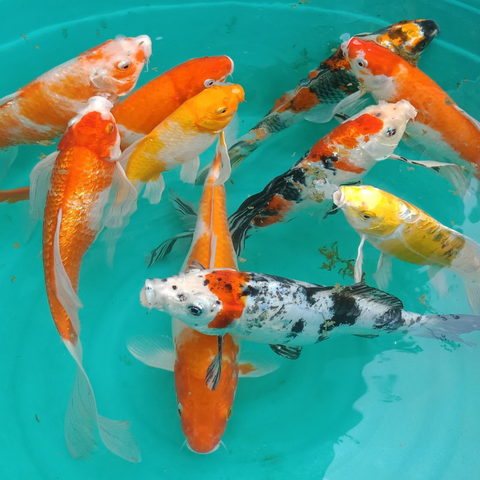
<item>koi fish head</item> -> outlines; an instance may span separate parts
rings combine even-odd
[[[403,223],[402,219],[404,215],[406,206],[396,197],[383,191],[370,186],[342,186],[333,195],[333,199],[336,206],[342,209],[348,222],[356,231],[376,237],[384,237],[390,235]]]
[[[85,147],[93,151],[101,158],[108,161],[115,161],[120,155],[120,138],[115,120],[110,111],[113,105],[110,101],[105,98],[96,96],[89,99],[87,106],[82,109],[74,118],[70,120],[67,130],[60,141],[57,148],[59,151],[63,150],[67,150],[73,147]]]
[[[119,36],[83,53],[79,59],[89,64],[91,72],[90,79],[93,85],[98,89],[99,93],[107,93],[119,96],[123,96],[129,93],[135,86],[143,67],[148,61],[152,51],[151,39],[146,35],[141,35],[137,37],[129,37]]]
[[[351,66],[353,72],[366,89],[372,91],[375,97],[387,100],[395,94],[395,80],[398,75],[407,73],[409,68],[413,68],[405,60],[388,49],[371,41],[365,41],[359,38],[354,37],[348,41],[342,44],[342,49]]]
[[[352,139],[363,142],[362,149],[367,152],[373,158],[377,160],[382,160],[388,158],[393,152],[402,138],[406,127],[407,123],[416,116],[416,110],[407,100],[402,100],[396,103],[389,103],[380,101],[378,105],[373,105],[366,108],[356,115],[347,120],[343,125],[347,126]]]
[[[175,386],[177,397],[177,407],[181,422],[182,429],[186,437],[188,448],[196,453],[205,454],[212,453],[218,449],[222,437],[232,413],[232,407],[238,380],[239,367],[237,360],[239,349],[230,335],[225,335],[223,340],[222,369],[222,375],[216,390],[212,391],[205,385],[205,373],[217,352],[217,337],[204,335],[190,328],[184,328],[179,335],[175,336],[176,351],[175,376]]]
[[[244,292],[249,278],[246,273],[228,269],[208,270],[195,269],[164,279],[153,279],[147,280],[140,294],[140,301],[143,306],[150,309],[154,308],[167,313],[185,323],[201,333],[212,335],[224,334],[236,327],[245,307],[246,297]]]
[[[204,90],[189,101],[189,105],[192,113],[195,117],[195,122],[198,128],[203,132],[215,134],[224,129],[230,122],[237,112],[238,104],[244,100],[244,92],[242,86],[235,84],[228,84],[226,85],[214,85]]]
[[[224,82],[228,76],[232,74],[234,70],[234,62],[230,57],[223,55],[225,56],[216,56],[200,58],[190,60],[191,66],[192,67],[189,71],[189,78],[185,79],[191,84],[198,83],[196,90],[201,91],[204,87],[208,88],[218,83]]]
[[[399,55],[411,64],[416,65],[420,56],[423,51],[440,32],[438,24],[432,20],[426,19],[421,19],[417,20],[405,20],[389,26],[370,34],[363,34],[354,36],[366,41],[371,40]]]

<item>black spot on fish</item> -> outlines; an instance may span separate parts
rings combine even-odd
[[[231,284],[230,283],[226,283],[228,284],[225,284],[225,288],[230,291],[234,290],[233,289]]]
[[[348,290],[342,290],[344,291],[332,293],[333,306],[332,311],[333,314],[330,320],[335,324],[332,326],[345,325],[354,325],[360,314],[360,310],[354,297],[348,293]]]
[[[176,285],[172,285],[172,289],[175,290],[177,289],[177,286]]]
[[[203,284],[205,285],[203,286],[208,286],[210,282],[210,280],[206,279]]]
[[[384,328],[387,330],[395,330],[405,325],[404,321],[402,317],[402,309],[390,309],[383,314],[375,323],[374,328],[379,329]]]
[[[178,294],[177,296],[180,301],[182,302],[187,300],[187,299],[186,295],[182,294]]]
[[[305,326],[305,322],[303,319],[299,319],[292,327],[291,331],[297,334],[302,332],[303,331]]]

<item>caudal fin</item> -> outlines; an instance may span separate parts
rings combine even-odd
[[[428,338],[434,338],[442,340],[458,342],[473,346],[477,343],[466,341],[460,335],[480,330],[480,316],[476,315],[431,315],[429,316],[422,316],[409,327],[408,332],[416,336]]]
[[[77,364],[77,372],[68,405],[65,420],[65,436],[67,447],[73,458],[88,458],[95,447],[97,442],[97,434],[108,449],[113,453],[130,462],[137,462],[141,460],[139,448],[129,428],[129,422],[109,419],[98,414],[94,392],[87,375],[82,365],[82,350],[80,341],[75,345],[68,341],[63,341]]]

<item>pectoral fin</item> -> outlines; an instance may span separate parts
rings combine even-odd
[[[302,350],[302,346],[289,346],[278,344],[269,344],[270,348],[278,355],[285,358],[292,360],[298,359],[300,355]]]
[[[467,295],[468,300],[473,313],[476,315],[480,315],[480,285],[477,283],[464,280],[464,283]]]
[[[127,343],[127,347],[130,353],[136,358],[145,364],[149,366],[173,372],[175,363],[176,355],[173,342],[170,337],[162,335],[138,335],[128,339]]]
[[[187,183],[194,184],[196,179],[200,164],[200,158],[197,156],[196,158],[190,161],[183,163],[181,167],[180,178],[183,182]]]
[[[217,336],[218,351],[212,362],[209,366],[207,370],[205,378],[205,382],[208,388],[213,391],[216,389],[220,381],[222,368],[223,346],[223,336]]]
[[[160,173],[158,179],[149,181],[146,184],[145,191],[142,197],[148,199],[151,204],[158,204],[161,200],[162,196],[165,186],[164,178]]]
[[[387,290],[391,279],[392,273],[392,256],[389,255],[382,252],[379,259],[377,266],[377,271],[373,276],[376,282],[379,289],[383,290]]]
[[[344,113],[348,115],[352,111],[352,107],[359,101],[364,92],[360,90],[346,97],[336,104],[320,104],[309,111],[305,116],[305,120],[315,123],[325,123],[329,121],[339,112]]]
[[[354,272],[354,279],[355,283],[358,283],[362,281],[362,276],[363,270],[362,272],[363,262],[363,248],[365,241],[366,237],[362,235],[360,245],[359,243],[357,258],[355,263]]]
[[[244,378],[255,378],[264,376],[278,369],[281,364],[278,358],[274,356],[260,352],[249,352],[247,353],[241,352],[239,362],[239,377]]]
[[[225,136],[223,131],[220,133],[217,148],[217,154],[221,155],[222,164],[222,168],[218,176],[213,185],[222,185],[227,181],[231,174],[231,164],[229,155],[225,140]]]
[[[30,215],[33,222],[35,222],[43,218],[47,194],[50,187],[50,181],[54,165],[59,152],[53,152],[36,165],[30,175]]]
[[[448,287],[445,274],[443,267],[432,266],[428,266],[427,271],[430,281],[434,287],[438,294],[440,298],[448,296]]]

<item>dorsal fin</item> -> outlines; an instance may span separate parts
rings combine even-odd
[[[334,287],[332,292],[341,295],[351,295],[362,298],[366,300],[372,300],[380,304],[393,308],[403,309],[404,305],[400,299],[388,293],[373,287],[368,286],[364,283],[358,283],[342,287]]]

